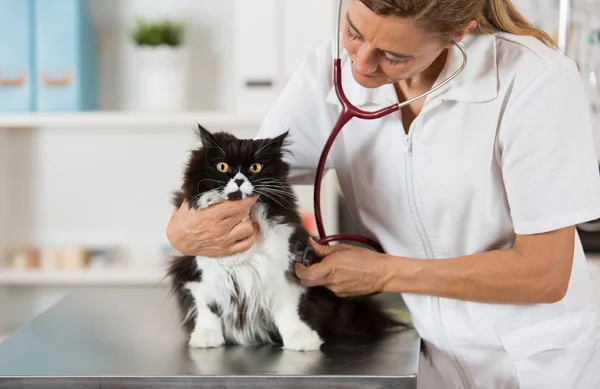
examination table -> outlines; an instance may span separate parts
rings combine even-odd
[[[295,388],[391,388],[414,389],[416,385],[420,339],[413,329],[389,334],[385,339],[374,342],[342,340],[323,345],[320,352],[299,352],[283,350],[280,346],[241,347],[231,346],[212,349],[188,349],[179,326],[175,303],[164,286],[150,287],[105,287],[94,289],[74,290],[62,300],[29,322],[0,344],[0,388],[77,388],[94,389],[135,387],[142,388],[267,388],[272,387]],[[393,304],[399,298],[387,297],[387,302]]]

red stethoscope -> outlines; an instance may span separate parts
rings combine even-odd
[[[397,103],[388,107],[373,112],[363,111],[353,105],[348,99],[343,91],[342,84],[340,50],[340,44],[339,40],[342,9],[342,0],[338,0],[337,33],[338,38],[336,44],[336,50],[337,56],[334,60],[333,73],[333,77],[335,90],[342,107],[339,117],[327,141],[321,154],[316,173],[314,188],[314,209],[317,228],[320,238],[317,243],[323,244],[327,244],[334,241],[351,241],[367,245],[379,252],[383,253],[384,251],[380,244],[366,237],[352,234],[340,234],[327,236],[324,229],[322,220],[320,203],[321,184],[327,157],[335,139],[345,124],[355,117],[369,120],[378,119],[395,112],[405,106],[410,104],[415,101],[427,96],[445,85],[454,78],[466,67],[467,61],[467,55],[465,49],[454,39],[453,44],[461,51],[463,58],[463,62],[460,68],[446,79],[428,91],[414,98],[401,103]],[[309,245],[304,252],[301,262],[307,265],[306,256],[312,249]]]

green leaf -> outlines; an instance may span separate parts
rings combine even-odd
[[[161,46],[159,45],[177,46],[181,45],[183,41],[183,35],[185,31],[185,26],[183,22],[166,18],[155,20],[141,18],[137,18],[134,27],[130,30],[130,35],[135,44],[139,46]]]

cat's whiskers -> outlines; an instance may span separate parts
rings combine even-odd
[[[270,193],[258,190],[255,190],[255,192],[270,199],[278,204],[282,207],[284,207],[286,206],[279,201],[278,201],[274,194],[273,197]]]
[[[267,197],[275,201],[282,206],[284,206],[281,202],[276,199],[279,199],[288,204],[293,205],[294,203],[293,199],[289,197],[289,193],[285,192],[283,192],[283,194],[279,192],[275,192],[271,190],[259,188],[255,188],[255,192],[259,194],[265,195]]]
[[[281,184],[267,183],[254,183],[253,186],[267,188],[285,192],[289,194],[293,193],[290,189],[285,186]]]
[[[259,186],[271,188],[281,190],[287,191],[287,192],[291,193],[289,187],[289,186],[280,183],[270,182],[254,182],[253,185],[255,186]]]
[[[268,198],[274,202],[280,205],[280,206],[285,208],[285,205],[283,204],[275,198],[271,196],[266,193],[262,193],[258,191],[255,193],[259,193],[259,194]]]
[[[286,174],[282,175],[282,176],[277,178],[273,177],[266,177],[260,178],[256,180],[255,181],[255,182],[268,181],[274,181],[281,182],[281,181],[285,176],[286,178]]]
[[[225,182],[221,180],[218,180],[206,178],[199,181],[196,188],[196,192],[200,194],[200,191],[199,186],[202,182],[206,181],[215,182],[220,185],[221,185]]]
[[[275,143],[277,141],[274,139],[269,142],[265,144],[264,139],[263,142],[259,148],[253,155],[253,157],[255,157],[264,149],[270,145]]]
[[[288,202],[289,202],[293,201],[291,199],[292,197],[289,192],[283,191],[273,190],[275,189],[261,187],[260,189],[274,195],[279,197],[283,199]]]
[[[194,196],[191,200],[190,198],[189,204],[189,207],[196,207],[198,202],[201,198],[201,195],[196,195],[198,196]]]
[[[255,182],[254,186],[262,187],[264,188],[268,188],[285,192],[290,194],[294,193],[292,191],[285,186],[281,184],[265,183],[260,183],[256,184]]]

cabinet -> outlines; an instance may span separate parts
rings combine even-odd
[[[96,108],[96,46],[87,1],[77,0],[37,0],[34,7],[35,35],[33,42],[36,65],[36,106],[39,111],[72,111],[87,110]]]
[[[9,227],[7,222],[8,220],[9,205],[8,200],[9,182],[9,174],[8,157],[7,159],[9,145],[8,140],[8,133],[0,130],[0,254],[0,262],[4,256],[2,254],[6,252],[8,231]]]
[[[298,66],[310,53],[314,47],[335,36],[337,5],[337,0],[306,0],[302,1],[292,0],[236,0],[234,4],[234,45],[233,50],[235,61],[235,109],[239,112],[266,113],[289,78]]]
[[[33,0],[0,0],[0,112],[15,111],[29,111],[33,106],[33,98],[34,94],[33,87],[34,61],[30,43],[33,37],[31,26],[33,15]]]

